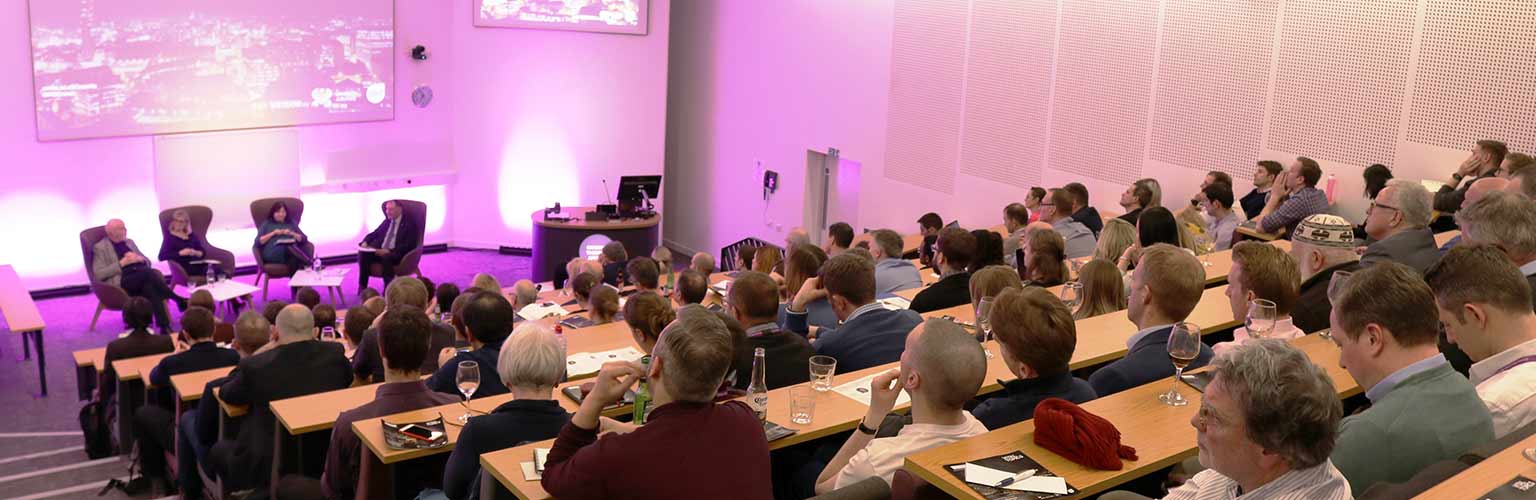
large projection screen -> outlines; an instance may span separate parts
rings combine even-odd
[[[29,0],[37,135],[42,141],[114,136],[159,134],[393,119],[394,108],[393,67],[394,0],[274,0],[250,1],[168,0]]]
[[[474,21],[475,26],[565,30],[646,35],[648,28],[647,9],[649,0],[475,0],[471,3],[475,6]]]

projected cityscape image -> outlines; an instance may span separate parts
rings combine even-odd
[[[538,28],[640,34],[646,33],[646,0],[478,0],[479,7],[476,17],[476,24],[481,26]]]
[[[393,5],[391,0],[269,0],[262,2],[210,2],[198,0],[31,0],[33,75],[39,139],[46,140],[391,119],[393,115]]]

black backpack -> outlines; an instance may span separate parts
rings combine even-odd
[[[85,450],[89,458],[94,460],[110,456],[114,453],[110,426],[108,420],[106,404],[98,400],[92,400],[82,407],[78,417],[85,441]]]

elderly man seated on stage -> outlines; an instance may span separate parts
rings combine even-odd
[[[179,310],[186,311],[187,300],[174,294],[165,281],[163,274],[151,267],[149,259],[139,249],[133,240],[128,238],[125,223],[119,219],[110,219],[105,226],[107,237],[95,243],[92,266],[94,277],[100,282],[120,287],[131,296],[147,298],[152,305],[155,324],[161,332],[168,332],[171,328],[169,313],[163,301],[169,299],[175,302]]]

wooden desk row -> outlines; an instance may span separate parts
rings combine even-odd
[[[796,434],[770,443],[770,449],[778,449],[853,429],[868,410],[865,405],[831,391],[816,393],[815,416],[812,424],[802,425],[792,423],[789,418],[789,393],[791,386],[770,391],[768,414],[770,421],[798,430]],[[1127,352],[1126,342],[1137,330],[1123,311],[1077,321],[1077,344],[1070,365],[1075,370],[1122,358]],[[553,441],[549,440],[481,455],[482,488],[503,488],[523,499],[550,498],[538,481],[524,481],[519,463],[530,460],[534,448],[549,448]],[[1206,290],[1199,305],[1188,319],[1211,331],[1235,327],[1223,286]],[[983,347],[995,355],[988,360],[987,375],[978,394],[988,394],[1002,389],[997,381],[1016,378],[1004,366],[997,342],[986,342]],[[834,376],[834,384],[841,384],[898,367],[899,362]],[[963,322],[974,321],[974,312],[968,304],[924,314],[928,317],[950,315]],[[360,432],[359,436],[366,441],[376,438],[382,448],[382,437]],[[490,498],[496,491],[482,491],[482,498]]]
[[[945,466],[1022,450],[1049,470],[1063,477],[1079,492],[1070,498],[1084,498],[1174,464],[1197,452],[1196,431],[1190,424],[1191,417],[1199,410],[1201,393],[1185,385],[1179,385],[1179,391],[1190,401],[1187,406],[1175,407],[1162,404],[1156,396],[1167,391],[1172,383],[1169,377],[1083,404],[1083,408],[1114,423],[1121,433],[1121,442],[1136,449],[1139,460],[1126,463],[1124,470],[1108,471],[1087,468],[1034,444],[1034,422],[1031,420],[908,456],[903,468],[957,498],[982,498],[963,482],[945,470]],[[1359,394],[1360,388],[1353,378],[1339,366],[1339,349],[1330,341],[1316,334],[1291,341],[1331,376],[1340,398]]]
[[[1522,475],[1528,478],[1536,478],[1536,462],[1523,455],[1526,449],[1536,448],[1536,435],[1533,435],[1489,457],[1483,461],[1461,472],[1414,498],[1422,500],[1472,500],[1484,498],[1484,494]]]

